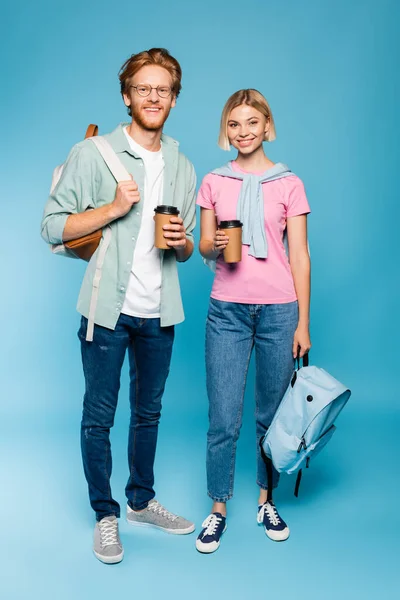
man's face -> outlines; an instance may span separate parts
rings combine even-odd
[[[150,131],[160,130],[163,126],[168,117],[170,110],[176,105],[176,99],[172,92],[167,98],[160,97],[156,89],[152,89],[149,95],[144,97],[138,94],[137,90],[145,86],[150,86],[153,88],[159,87],[159,90],[163,88],[171,88],[172,84],[172,78],[169,72],[165,69],[157,65],[149,65],[142,68],[138,71],[130,82],[130,86],[139,86],[137,87],[129,87],[123,96],[126,106],[131,107],[132,117],[134,122],[144,129]]]

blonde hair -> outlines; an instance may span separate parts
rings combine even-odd
[[[244,104],[251,106],[257,110],[265,116],[270,125],[269,130],[264,139],[270,142],[276,139],[276,131],[272,112],[268,103],[264,96],[258,91],[254,89],[242,89],[231,95],[224,106],[221,118],[220,129],[218,144],[221,149],[229,151],[230,149],[229,139],[227,133],[227,127],[230,114],[233,109]]]

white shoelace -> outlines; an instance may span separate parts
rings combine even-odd
[[[262,523],[264,520],[264,515],[266,514],[268,519],[272,525],[277,526],[281,522],[276,509],[274,505],[267,502],[262,505],[259,511],[257,517],[258,523]]]
[[[206,518],[202,524],[202,527],[206,529],[205,530],[203,534],[203,537],[209,536],[213,536],[215,534],[219,524],[223,520],[215,514],[211,514]]]
[[[111,545],[118,544],[120,543],[118,537],[118,524],[116,520],[112,521],[104,519],[99,522],[99,527],[101,547],[105,547]]]
[[[178,518],[178,515],[176,515],[172,513],[163,507],[158,501],[154,500],[154,501],[150,502],[147,508],[149,510],[153,511],[153,512],[162,516],[173,522],[174,521]]]

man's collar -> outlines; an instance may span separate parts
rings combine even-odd
[[[120,123],[117,128],[108,135],[109,140],[113,148],[116,153],[121,153],[126,152],[132,155],[137,158],[139,158],[136,154],[132,149],[126,136],[123,129],[131,124],[126,122],[127,123]],[[170,137],[166,135],[162,134],[161,139],[163,146],[169,149],[178,149],[180,143]]]

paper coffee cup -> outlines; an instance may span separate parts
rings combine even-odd
[[[164,205],[159,205],[154,209],[155,213],[155,247],[162,249],[170,249],[170,246],[167,245],[167,241],[164,237],[164,233],[163,226],[170,223],[170,218],[179,216],[179,211],[177,207]]]
[[[221,221],[219,225],[219,229],[223,231],[229,238],[229,242],[227,246],[223,251],[224,259],[226,263],[236,263],[241,261],[242,255],[242,223],[238,220],[231,220],[227,221]]]

